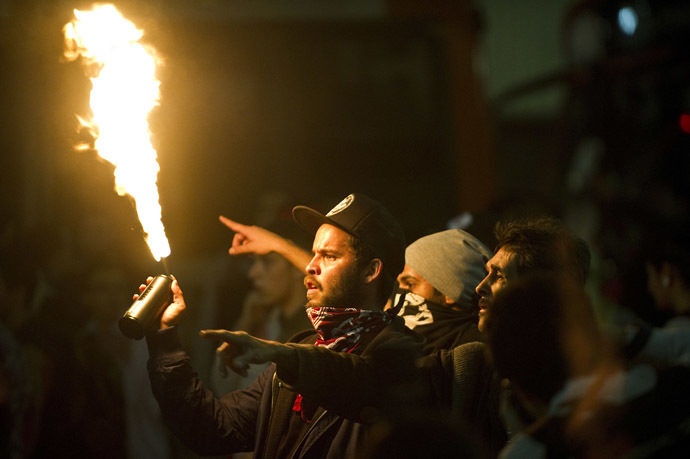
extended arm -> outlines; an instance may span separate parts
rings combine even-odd
[[[228,366],[241,374],[249,365],[270,362],[276,363],[278,377],[291,388],[321,406],[352,420],[360,422],[365,421],[364,412],[390,412],[395,409],[419,402],[420,388],[414,385],[421,383],[414,363],[421,353],[421,345],[417,340],[389,325],[367,347],[363,354],[336,352],[310,344],[280,343],[257,339],[243,332],[231,332],[223,330],[206,330],[201,332],[202,337],[223,341],[218,350],[223,356]]]
[[[261,227],[244,225],[236,222],[221,215],[218,220],[230,229],[236,232],[233,238],[232,245],[228,251],[230,255],[235,255],[251,253],[260,255],[264,255],[272,252],[276,252],[285,258],[300,270],[306,273],[306,267],[312,257],[310,253],[297,246],[289,240],[278,235]]]
[[[218,347],[217,352],[225,362],[226,366],[242,376],[246,376],[250,364],[260,364],[274,362],[279,366],[285,368],[293,368],[297,362],[297,357],[293,348],[275,341],[265,340],[254,337],[243,331],[232,332],[225,330],[200,330],[200,336],[209,339],[222,341],[222,344]]]

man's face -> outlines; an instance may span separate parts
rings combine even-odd
[[[248,276],[252,283],[252,288],[255,292],[259,301],[266,306],[280,305],[290,300],[292,294],[296,288],[302,288],[302,274],[296,269],[283,257],[274,252],[265,255],[255,256],[248,272]]]
[[[444,304],[449,301],[446,296],[437,290],[410,266],[406,264],[402,273],[399,274],[397,278],[400,288],[407,290],[429,301],[439,304]]]
[[[494,299],[495,295],[503,288],[511,282],[514,282],[518,278],[517,265],[515,254],[502,247],[486,264],[488,275],[476,286],[476,292],[479,298],[479,305],[480,309],[478,326],[480,331],[483,331],[486,322],[486,318]]]
[[[318,230],[315,236],[313,247],[314,256],[307,266],[307,275],[304,281],[307,291],[307,302],[306,307],[359,307],[363,297],[364,275],[357,266],[355,252],[351,244],[349,235],[341,229],[329,224],[323,224]]]

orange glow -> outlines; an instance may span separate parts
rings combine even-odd
[[[111,5],[99,5],[88,11],[73,10],[76,19],[64,26],[65,46],[65,57],[71,61],[81,57],[85,73],[92,82],[90,101],[91,114],[87,117],[79,117],[80,122],[90,131],[95,140],[95,148],[100,156],[115,166],[115,189],[120,196],[127,194],[133,198],[151,253],[157,261],[169,255],[170,249],[161,219],[161,210],[156,182],[159,169],[156,152],[152,145],[147,117],[150,111],[159,104],[159,83],[155,75],[158,60],[153,49],[138,43],[144,33],[124,17]],[[88,148],[81,144],[77,149]]]

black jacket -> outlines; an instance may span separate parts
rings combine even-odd
[[[297,350],[295,368],[278,368],[273,364],[246,389],[234,391],[218,399],[206,389],[190,365],[189,358],[182,348],[175,328],[169,328],[147,338],[150,355],[148,366],[152,389],[167,424],[186,445],[199,454],[214,455],[253,450],[256,458],[282,457],[347,458],[361,457],[363,450],[367,448],[369,428],[377,421],[395,416],[397,410],[408,409],[416,392],[413,385],[419,382],[414,369],[414,362],[421,354],[423,339],[403,326],[401,319],[397,319],[368,342],[360,344],[361,359],[346,353],[336,353],[313,345],[315,331],[306,332],[297,336],[299,342],[290,345]],[[296,423],[292,405],[298,393],[319,406],[309,424]],[[324,379],[331,381],[329,385],[322,384]],[[286,445],[285,438],[292,439]]]

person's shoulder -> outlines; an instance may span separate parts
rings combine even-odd
[[[484,342],[476,341],[464,343],[453,348],[444,354],[453,361],[454,365],[466,367],[471,366],[475,366],[478,368],[482,368],[487,365],[489,361],[488,356],[488,347]]]

